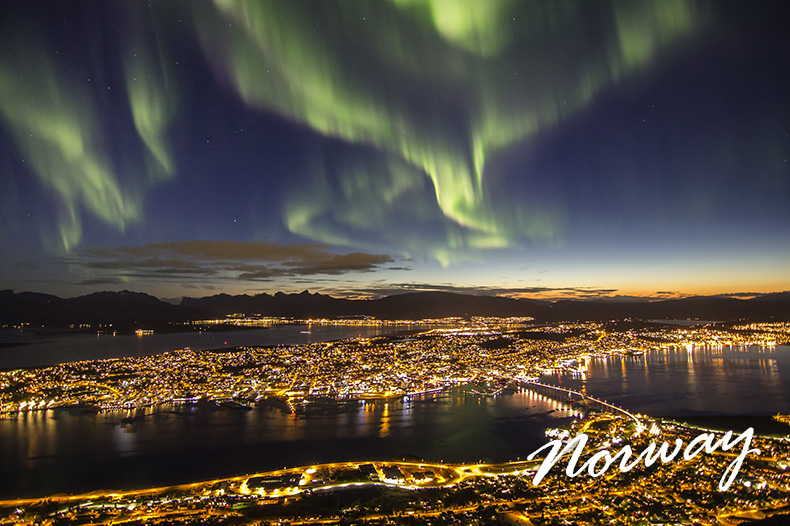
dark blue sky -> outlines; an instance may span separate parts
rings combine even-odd
[[[544,297],[653,296],[770,292],[790,289],[790,162],[790,126],[785,2],[549,2],[437,0],[216,2],[7,2],[0,6],[0,210],[0,287],[73,296],[99,290],[134,289],[164,297],[304,289],[354,297],[433,288]]]

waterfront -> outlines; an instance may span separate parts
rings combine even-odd
[[[497,389],[458,386],[420,397],[393,397],[364,401],[343,398],[320,402],[303,394],[329,381],[339,396],[395,389],[410,376],[430,386],[438,370],[446,382],[473,373],[478,379],[498,368],[506,378],[522,364],[538,367],[541,360],[567,364],[565,344],[522,344],[511,350],[503,339],[484,330],[473,335],[453,334],[383,341],[371,347],[355,341],[234,353],[173,353],[156,357],[57,367],[48,372],[18,371],[7,376],[8,383],[34,397],[44,395],[64,405],[47,409],[36,401],[37,410],[10,410],[0,422],[0,460],[7,475],[0,484],[0,496],[7,498],[88,491],[100,488],[141,488],[204,480],[322,462],[423,458],[432,462],[501,462],[516,459],[545,443],[545,428],[564,424],[575,412],[560,402],[529,391],[505,391],[494,397],[473,392],[493,392]],[[787,409],[787,347],[695,347],[689,344],[661,350],[586,358],[586,375],[562,373],[543,378],[651,416],[699,414],[742,415],[769,414]],[[277,393],[248,410],[229,400],[254,398],[264,392]],[[195,404],[173,404],[183,390],[203,393]],[[597,348],[622,343],[621,335],[593,342]],[[726,384],[738,399],[737,406],[720,391]],[[95,413],[96,403],[107,410]],[[396,358],[398,367],[387,366]]]
[[[39,367],[76,361],[128,357],[136,357],[163,353],[188,347],[194,350],[229,348],[244,346],[297,345],[357,337],[371,337],[423,330],[423,326],[405,329],[400,326],[275,325],[265,329],[252,329],[221,331],[160,333],[145,336],[104,334],[100,335],[58,332],[37,334],[30,331],[0,330],[0,370],[24,367]]]
[[[432,525],[461,524],[501,524],[504,517],[510,524],[555,524],[558,516],[567,524],[601,524],[600,515],[609,523],[736,524],[787,512],[788,479],[785,474],[788,445],[785,439],[753,438],[749,429],[742,436],[746,441],[737,459],[724,442],[692,450],[694,443],[715,438],[691,427],[660,423],[665,445],[671,441],[688,444],[680,460],[678,448],[659,464],[643,456],[609,476],[600,478],[592,471],[604,455],[602,471],[612,466],[607,448],[613,438],[624,447],[620,450],[628,457],[633,446],[647,454],[656,446],[653,433],[644,433],[645,428],[657,429],[658,421],[643,416],[638,423],[631,417],[602,413],[575,420],[565,431],[581,440],[568,464],[569,471],[589,438],[605,447],[584,462],[581,473],[572,474],[553,465],[557,459],[525,460],[503,463],[463,463],[453,464],[406,460],[321,463],[165,487],[69,495],[54,495],[46,498],[0,500],[0,512],[8,524],[98,524],[143,523],[190,524],[196,523],[250,524],[390,524],[395,516],[399,523]]]
[[[528,391],[493,397],[465,394],[458,388],[412,400],[311,404],[295,416],[285,406],[272,403],[250,410],[234,410],[208,404],[162,407],[133,413],[142,417],[127,425],[119,424],[126,412],[85,413],[65,410],[22,413],[12,418],[0,419],[0,458],[5,476],[0,481],[0,498],[8,498],[88,491],[100,488],[137,488],[204,480],[319,462],[355,460],[390,460],[404,455],[448,462],[480,460],[499,462],[515,459],[545,442],[545,427],[558,424],[573,414],[565,405]]]
[[[542,381],[580,390],[584,388],[589,395],[598,397],[630,410],[653,416],[740,415],[771,415],[790,412],[790,346],[781,345],[773,347],[749,346],[718,347],[684,346],[667,349],[647,351],[643,354],[605,357],[592,357],[588,362],[586,375],[564,373],[544,375]]]

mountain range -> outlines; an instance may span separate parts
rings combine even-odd
[[[371,316],[381,319],[414,319],[481,316],[530,316],[539,321],[581,320],[598,321],[629,318],[644,319],[692,319],[726,321],[740,320],[761,321],[790,321],[790,292],[774,293],[747,299],[713,296],[703,296],[678,299],[631,301],[603,300],[568,300],[550,301],[439,292],[418,292],[393,295],[377,299],[351,300],[305,291],[297,294],[219,295],[199,298],[184,297],[179,304],[168,303],[148,294],[128,291],[114,292],[98,292],[74,298],[64,298],[40,293],[3,290],[0,294],[0,325],[26,323],[55,327],[81,323],[110,324],[115,326],[156,325],[194,320],[221,318],[228,314],[237,313],[299,318],[332,318],[352,316]]]

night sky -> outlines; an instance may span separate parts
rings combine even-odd
[[[444,290],[531,297],[669,297],[702,294],[748,295],[790,289],[790,39],[788,2],[697,1],[331,0],[57,2],[24,0],[2,2],[0,13],[0,287],[75,296],[101,290],[136,290],[164,297],[311,290],[351,298],[419,290]]]

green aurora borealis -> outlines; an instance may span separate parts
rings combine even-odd
[[[88,285],[146,290],[159,295],[180,295],[192,287],[237,291],[310,288],[351,295],[397,290],[399,284],[440,283],[447,286],[555,291],[590,289],[622,294],[770,291],[790,288],[782,261],[790,252],[787,234],[788,169],[787,100],[780,92],[784,76],[764,50],[775,50],[770,26],[762,39],[751,40],[755,28],[775,18],[778,2],[747,18],[737,4],[666,0],[647,2],[519,1],[515,0],[249,1],[216,0],[212,2],[63,3],[49,10],[45,2],[6,3],[0,35],[0,130],[4,245],[19,248],[3,256],[0,287],[79,293]],[[317,245],[327,258],[352,253],[374,259],[325,272],[275,272],[269,257],[238,261],[206,252],[186,255],[162,244],[194,241]],[[108,247],[144,247],[155,242],[157,249],[130,259],[95,261],[96,251]],[[761,252],[760,279],[745,278],[749,258],[718,262],[734,247],[739,254]],[[300,267],[283,255],[277,269]],[[755,70],[765,79],[748,81]]]

